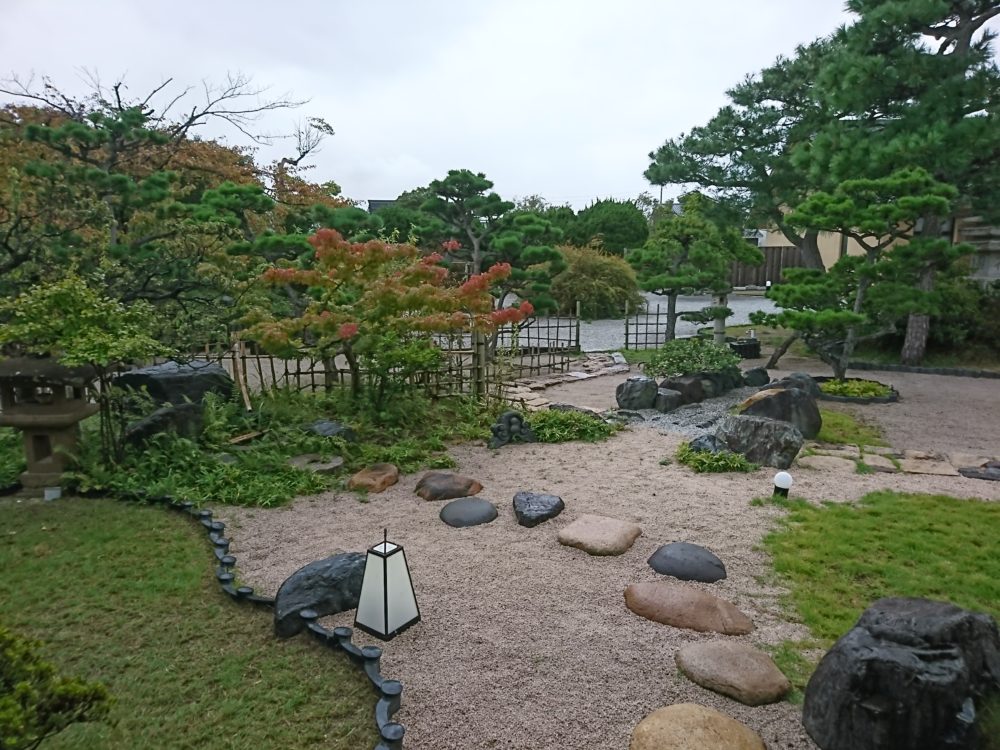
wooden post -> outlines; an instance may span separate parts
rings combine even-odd
[[[726,317],[716,317],[713,322],[713,342],[717,345],[724,346],[726,343]],[[718,294],[713,301],[714,306],[725,307],[727,303],[727,294]]]
[[[486,372],[487,348],[486,338],[482,333],[476,332],[472,335],[474,367],[473,390],[474,395],[481,398],[487,394]]]
[[[578,299],[576,303],[575,310],[576,319],[575,324],[575,348],[576,352],[581,352],[580,335],[581,330],[580,325],[581,312],[582,308],[581,303]]]
[[[629,350],[629,302],[626,300],[624,312],[625,322],[625,350]]]

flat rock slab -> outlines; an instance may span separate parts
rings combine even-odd
[[[399,478],[399,470],[394,464],[386,463],[378,463],[360,471],[352,476],[348,482],[348,488],[354,490],[365,490],[372,493],[378,493],[397,483]]]
[[[916,474],[948,476],[960,476],[958,470],[948,462],[936,460],[915,458],[903,458],[899,460],[899,467],[902,472]]]
[[[960,453],[951,453],[947,455],[950,463],[957,468],[983,468],[992,458],[976,454]]]
[[[754,706],[776,702],[782,699],[791,688],[790,682],[766,653],[747,644],[731,640],[712,641],[691,643],[681,648],[675,655],[677,666],[691,680],[702,687],[727,696],[747,705]]]
[[[741,723],[713,709],[694,704],[673,704],[656,710],[645,717],[633,730],[629,750],[765,750],[765,745],[760,736]]]
[[[560,544],[581,549],[592,555],[620,555],[629,549],[642,532],[641,527],[633,523],[597,515],[584,515],[562,529],[557,536]]]
[[[439,516],[442,521],[450,526],[458,528],[474,526],[492,522],[498,515],[496,507],[486,499],[477,497],[465,497],[453,500],[445,505],[440,511]]]
[[[675,542],[659,547],[648,560],[648,564],[658,573],[675,577],[681,580],[710,583],[727,578],[726,566],[715,554],[701,546],[685,542]]]
[[[854,460],[846,458],[826,455],[813,455],[798,458],[796,462],[799,467],[811,469],[837,471],[852,473],[856,472],[856,464]]]
[[[625,605],[634,613],[651,620],[674,627],[703,632],[716,632],[728,635],[742,635],[752,631],[753,625],[751,620],[731,603],[702,590],[684,584],[665,582],[644,582],[631,584],[625,588]]]
[[[525,527],[530,528],[557,516],[565,507],[563,500],[559,497],[554,495],[522,491],[515,494],[513,501],[513,507],[518,523]]]
[[[427,501],[435,501],[466,497],[479,493],[483,488],[481,483],[472,478],[448,472],[428,472],[418,482],[415,489],[416,494]]]
[[[344,459],[339,456],[335,456],[328,460],[324,460],[320,454],[304,454],[289,459],[288,464],[296,468],[314,472],[318,474],[329,474],[334,473],[344,465]]]
[[[860,457],[860,451],[857,446],[845,446],[834,448],[829,448],[820,446],[814,448],[815,453],[821,455],[832,456],[855,459]]]
[[[870,455],[866,453],[862,460],[866,465],[879,472],[894,473],[898,471],[896,465],[887,457],[880,455]]]

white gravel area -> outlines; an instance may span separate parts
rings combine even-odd
[[[306,563],[341,551],[362,550],[380,540],[382,527],[406,549],[423,621],[386,645],[383,673],[404,682],[402,721],[409,750],[485,748],[567,750],[625,750],[633,727],[651,710],[673,703],[693,702],[719,709],[759,732],[770,750],[815,748],[800,725],[800,708],[787,703],[751,708],[692,684],[677,672],[673,654],[685,643],[725,637],[682,630],[644,620],[626,609],[622,593],[629,583],[659,579],[645,561],[659,545],[681,540],[707,546],[725,562],[730,577],[716,584],[694,584],[732,601],[754,621],[754,631],[740,640],[762,646],[808,636],[783,604],[761,543],[780,511],[772,507],[750,507],[751,498],[770,493],[772,468],[750,474],[698,475],[677,464],[662,466],[658,460],[673,453],[682,437],[639,425],[599,444],[515,445],[491,452],[482,443],[458,445],[451,451],[460,471],[483,482],[482,496],[498,504],[500,518],[485,526],[455,530],[437,519],[442,504],[423,501],[412,492],[420,475],[403,476],[399,484],[362,502],[350,493],[326,493],[277,510],[215,509],[226,519],[242,579],[272,595],[287,576]],[[1000,445],[999,381],[875,374],[896,384],[905,401],[885,407],[859,407],[886,429],[893,447],[997,453]],[[853,500],[874,489],[888,488],[1000,500],[1000,483],[953,477],[802,471],[796,477],[795,494],[814,500]],[[644,535],[622,556],[597,558],[556,543],[557,530],[587,512],[640,523]],[[510,503],[519,489],[562,496],[567,508],[559,517],[530,530],[517,525]],[[547,397],[602,409],[613,406],[616,376],[608,376],[548,390]],[[328,619],[328,624],[352,624],[351,612]],[[379,643],[359,632],[359,643]]]

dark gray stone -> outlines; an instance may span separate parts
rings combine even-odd
[[[713,398],[723,394],[717,387],[715,381],[709,378],[701,377],[700,382],[705,399]]]
[[[766,368],[762,367],[758,367],[749,369],[743,373],[743,381],[746,386],[757,387],[765,385],[770,382],[770,377]]]
[[[529,424],[521,413],[511,410],[500,415],[496,424],[491,427],[492,437],[487,446],[491,449],[496,449],[510,443],[534,443],[537,439]]]
[[[663,388],[659,388],[654,403],[654,407],[658,412],[666,413],[674,410],[683,404],[683,396],[677,391]]]
[[[602,417],[621,423],[628,424],[640,423],[645,421],[645,417],[640,413],[635,411],[624,409],[618,409],[602,413]]]
[[[188,439],[197,440],[201,435],[203,428],[203,406],[198,403],[182,403],[177,405],[161,407],[146,417],[127,426],[124,435],[125,442],[132,445],[141,446],[148,442],[154,435],[167,432],[173,432]]]
[[[652,409],[654,405],[657,393],[657,385],[655,381],[646,376],[639,375],[630,377],[624,382],[618,385],[616,389],[616,400],[619,408],[631,410]]]
[[[717,556],[704,547],[686,542],[675,542],[659,547],[648,560],[648,564],[658,573],[672,576],[681,580],[710,583],[727,578],[725,566]]]
[[[282,638],[288,638],[302,631],[305,626],[298,613],[305,609],[314,610],[321,617],[356,608],[359,600],[365,565],[366,556],[360,553],[350,552],[335,555],[306,565],[298,570],[282,583],[275,598],[274,609],[275,633]]]
[[[1000,468],[992,468],[990,467],[978,468],[967,467],[958,469],[959,473],[966,478],[970,478],[991,481],[1000,481]]]
[[[923,599],[893,598],[878,600],[865,611],[855,626],[826,653],[806,686],[802,724],[822,750],[972,750],[982,746],[981,715],[986,699],[1000,695],[1000,639],[996,622],[989,615],[965,610],[949,603]]]
[[[822,427],[822,419],[815,399],[806,391],[796,387],[788,387],[776,388],[772,387],[756,394],[747,400],[748,405],[742,408],[741,413],[748,416],[759,416],[791,423],[808,439],[816,438]]]
[[[735,415],[728,415],[722,419],[715,435],[726,444],[731,451],[743,454],[751,462],[783,469],[788,468],[803,445],[804,438],[799,430],[789,423],[755,416]]]
[[[798,388],[807,392],[812,398],[816,399],[820,397],[821,392],[818,384],[813,377],[805,373],[799,372],[795,372],[765,385],[761,390],[768,388]]]
[[[318,419],[306,427],[306,430],[314,433],[323,437],[337,438],[341,438],[347,442],[352,443],[358,442],[356,434],[352,428],[334,420],[324,419]]]
[[[452,527],[467,527],[489,523],[496,519],[498,515],[496,507],[487,500],[477,497],[465,497],[451,501],[441,509],[439,516],[442,521]]]
[[[231,397],[234,391],[234,382],[224,368],[217,363],[205,360],[192,360],[185,363],[171,361],[123,373],[115,378],[115,385],[122,388],[137,390],[145,390],[155,403],[179,405],[186,403],[201,403],[206,393],[213,392],[225,398]]]
[[[679,392],[682,396],[684,404],[701,402],[705,397],[704,391],[700,377],[692,375],[665,379],[659,384],[659,388],[673,390]]]
[[[516,517],[520,525],[530,528],[557,516],[563,511],[565,506],[563,501],[559,496],[524,491],[520,491],[513,497],[513,506]]]
[[[704,434],[694,439],[689,442],[689,448],[694,451],[698,451],[707,452],[715,454],[729,450],[727,445],[716,436],[711,434]],[[710,427],[710,424],[705,425]]]

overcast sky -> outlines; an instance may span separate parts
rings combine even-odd
[[[174,0],[162,3],[130,0],[0,0],[0,77],[46,75],[67,91],[85,93],[81,68],[97,71],[106,84],[124,76],[133,95],[142,95],[169,76],[180,85],[222,80],[228,71],[243,71],[276,96],[286,92],[310,101],[296,113],[274,113],[262,125],[272,132],[291,130],[296,119],[319,115],[337,131],[316,156],[311,180],[336,180],[351,199],[390,198],[461,167],[485,172],[504,198],[534,194],[579,208],[598,197],[629,198],[651,188],[642,177],[648,154],[666,139],[705,122],[723,104],[725,90],[748,74],[849,20],[841,0],[602,0],[350,0],[239,0]]]

